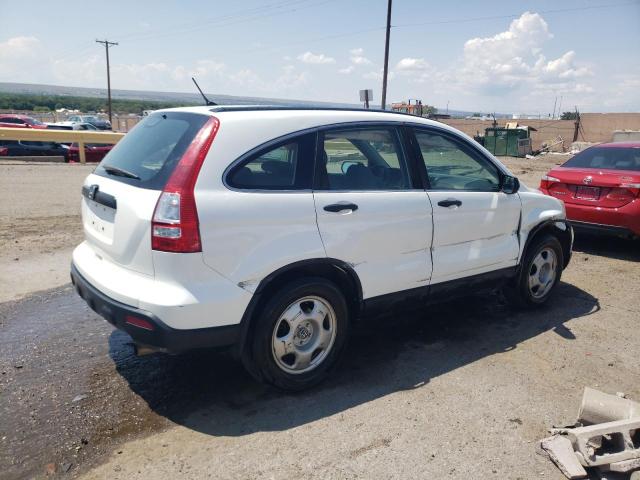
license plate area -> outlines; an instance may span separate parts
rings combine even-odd
[[[598,200],[600,196],[600,188],[598,187],[581,186],[577,186],[575,196],[576,199],[589,200]]]
[[[116,210],[107,206],[98,203],[92,200],[85,199],[86,205],[86,214],[85,225],[92,235],[96,237],[102,242],[107,244],[111,244],[114,236],[114,227]]]

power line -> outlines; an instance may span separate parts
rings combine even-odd
[[[422,26],[433,25],[450,24],[465,23],[479,21],[512,18],[519,18],[523,13],[519,13],[517,14],[498,15],[492,16],[474,17],[463,19],[452,19],[424,22],[412,23],[393,25],[392,28],[400,28]],[[596,5],[559,9],[545,10],[534,12],[535,13],[547,15],[548,14],[562,13],[595,9],[609,8],[632,5],[638,5],[637,1],[630,2]]]
[[[109,47],[118,45],[118,43],[109,41],[105,39],[106,40],[96,40],[96,43],[103,44],[105,47],[106,59],[107,75],[108,97],[108,109],[109,121],[112,125],[112,107],[111,94],[110,75],[109,52]]]

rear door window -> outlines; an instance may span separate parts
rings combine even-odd
[[[410,178],[404,160],[397,133],[394,128],[359,128],[346,130],[332,130],[322,133],[317,188],[319,190],[371,191],[404,190],[411,189]]]
[[[139,187],[158,190],[163,188],[175,167],[196,135],[210,117],[206,115],[184,112],[159,112],[146,117],[119,142],[113,148],[96,169],[96,174]],[[106,172],[105,166],[115,167],[128,172],[140,178],[138,179],[111,175]]]

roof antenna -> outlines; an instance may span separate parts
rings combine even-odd
[[[205,104],[208,106],[212,105],[213,106],[217,105],[217,103],[210,101],[203,92],[196,81],[194,77],[192,77],[192,80],[195,85],[205,101]]]

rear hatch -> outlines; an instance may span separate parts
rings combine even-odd
[[[592,147],[575,156],[560,167],[553,169],[543,180],[543,185],[551,195],[562,200],[567,204],[586,205],[608,208],[619,208],[633,201],[637,198],[640,191],[640,148]]]
[[[188,112],[157,112],[145,118],[112,149],[85,182],[82,191],[82,216],[86,241],[99,257],[131,270],[149,275],[154,275],[152,251],[152,221],[156,204],[176,168],[203,127],[212,116]]]

